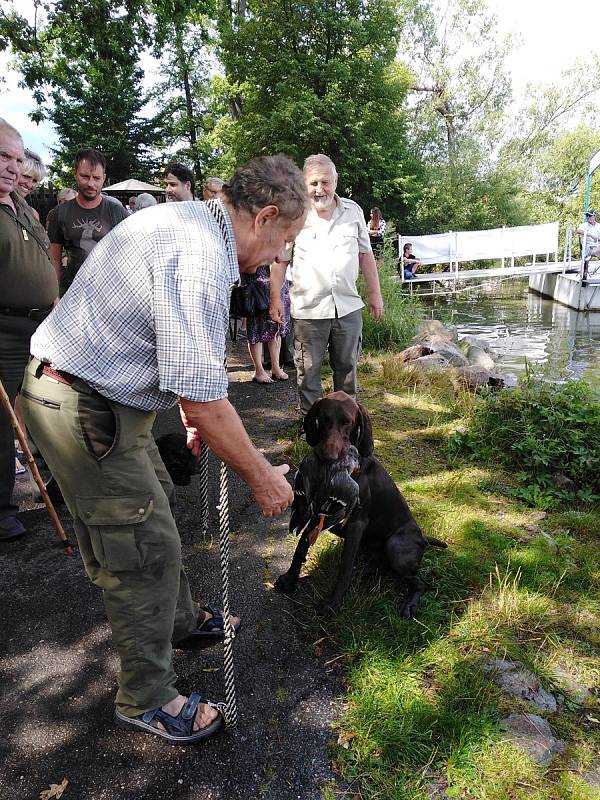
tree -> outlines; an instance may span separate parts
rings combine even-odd
[[[215,91],[230,113],[217,124],[213,141],[227,153],[222,159],[225,171],[251,156],[282,151],[300,163],[310,153],[325,152],[336,162],[340,190],[366,207],[374,202],[401,215],[418,165],[411,157],[406,146],[406,119],[401,110],[410,78],[407,68],[394,62],[399,39],[401,20],[394,0],[376,0],[366,3],[356,0],[267,0],[241,8],[224,5],[220,17],[220,53],[226,77],[215,82]]]
[[[160,102],[161,147],[170,150],[177,145],[176,158],[193,163],[196,178],[201,181],[206,177],[208,166],[211,160],[211,148],[207,135],[214,125],[210,107],[210,73],[213,45],[214,21],[216,10],[213,0],[153,0],[150,6],[153,16],[153,53],[161,61],[160,72],[162,79],[152,93],[152,97]]]
[[[155,137],[155,124],[141,115],[145,102],[141,86],[143,72],[138,63],[139,52],[148,41],[148,29],[144,14],[144,0],[93,0],[84,4],[74,0],[60,0],[45,7],[46,15],[39,20],[39,3],[35,0],[36,16],[32,25],[14,10],[0,17],[0,45],[10,44],[22,75],[22,85],[30,89],[38,104],[38,110],[31,116],[36,120],[47,118],[55,125],[60,145],[55,151],[54,167],[60,175],[71,163],[77,149],[82,146],[96,147],[106,155],[108,179],[116,181],[129,177],[148,177],[153,166],[150,148]]]

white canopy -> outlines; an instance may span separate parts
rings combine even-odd
[[[133,193],[137,192],[164,193],[165,189],[134,179],[129,179],[103,188],[103,192],[129,192]]]

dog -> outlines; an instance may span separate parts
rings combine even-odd
[[[352,571],[359,548],[363,548],[369,557],[374,557],[394,574],[406,589],[407,595],[401,610],[402,617],[409,619],[415,616],[420,598],[427,586],[417,573],[427,544],[446,549],[447,544],[432,537],[423,535],[412,515],[408,505],[389,474],[373,454],[374,447],[371,422],[367,409],[344,392],[339,391],[327,395],[312,406],[304,421],[306,439],[318,461],[330,463],[347,458],[351,445],[357,449],[359,456],[359,469],[356,478],[359,489],[359,501],[343,525],[333,525],[329,530],[344,539],[340,568],[333,591],[318,607],[318,612],[327,615],[336,613],[351,581]],[[277,579],[274,589],[284,592],[291,592],[296,588],[302,565],[305,561],[310,544],[310,530],[305,526],[288,571]],[[292,505],[292,521],[296,509],[307,501],[298,494]]]
[[[174,484],[182,486],[190,484],[192,475],[197,474],[199,463],[199,459],[186,447],[186,436],[181,433],[169,433],[159,437],[156,442],[161,458]]]

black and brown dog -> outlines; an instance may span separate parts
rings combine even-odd
[[[367,409],[344,392],[334,392],[316,402],[305,417],[304,426],[307,441],[319,461],[330,463],[346,458],[352,445],[358,450],[360,466],[356,478],[359,489],[359,501],[344,524],[328,528],[334,533],[344,538],[340,569],[333,592],[319,606],[320,614],[336,612],[350,584],[352,572],[359,547],[363,548],[397,576],[407,594],[401,613],[404,618],[414,618],[421,595],[427,585],[417,576],[425,547],[429,545],[445,548],[447,544],[432,537],[424,536],[414,519],[406,502],[389,474],[373,454],[374,447],[371,423]],[[295,589],[310,545],[311,531],[306,528],[302,533],[289,570],[275,581],[275,589],[289,593]],[[306,500],[297,496],[291,509],[293,521],[295,506]]]

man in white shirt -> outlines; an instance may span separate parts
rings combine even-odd
[[[307,157],[303,171],[311,205],[304,227],[296,239],[293,250],[292,281],[290,288],[291,312],[294,324],[294,358],[296,366],[301,414],[305,415],[322,394],[320,373],[324,355],[328,350],[335,391],[342,390],[355,398],[357,389],[356,369],[362,338],[362,309],[364,304],[356,288],[356,282],[360,268],[367,287],[369,313],[379,320],[384,309],[376,265],[363,212],[354,201],[336,195],[337,173],[333,161],[326,155],[318,154]],[[281,322],[283,311],[279,298],[287,263],[272,265],[271,278],[271,316]]]

